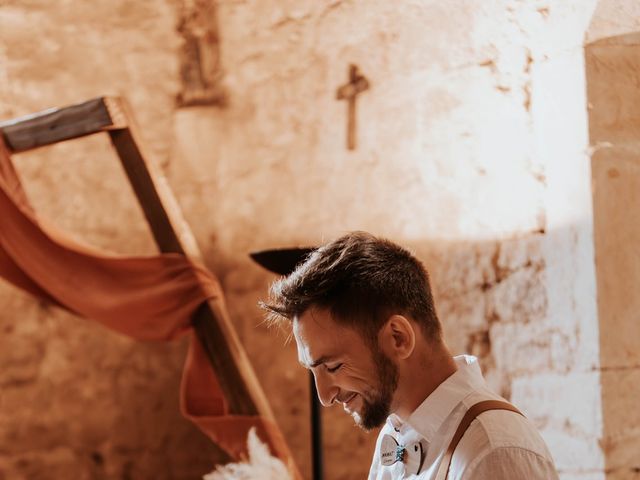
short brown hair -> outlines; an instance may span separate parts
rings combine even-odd
[[[428,339],[441,339],[441,327],[435,311],[427,272],[422,263],[405,249],[390,241],[364,232],[351,232],[315,250],[290,274],[271,284],[269,301],[260,303],[261,307],[268,311],[271,320],[294,319],[312,307],[327,308],[336,322],[355,328],[361,332],[366,341],[374,341],[379,330],[390,315],[397,314],[408,316],[419,324]]]

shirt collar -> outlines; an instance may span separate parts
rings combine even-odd
[[[453,410],[468,394],[484,385],[484,380],[476,357],[468,355],[461,355],[454,357],[458,370],[437,387],[417,408],[404,423],[396,414],[390,415],[387,421],[396,431],[402,432],[408,426],[417,431],[427,442],[431,442],[433,437]]]

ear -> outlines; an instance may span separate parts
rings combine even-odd
[[[416,342],[416,336],[413,324],[405,317],[401,315],[392,315],[387,321],[380,330],[378,336],[378,341],[381,348],[385,354],[391,358],[402,359],[406,359],[413,353]]]

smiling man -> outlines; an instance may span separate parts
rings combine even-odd
[[[291,320],[300,363],[313,372],[320,400],[325,407],[339,403],[361,428],[368,430],[381,427],[368,479],[382,480],[403,478],[438,480],[450,479],[471,480],[556,479],[557,475],[550,454],[538,432],[518,410],[487,388],[475,358],[470,356],[452,357],[442,337],[442,329],[434,307],[427,273],[422,264],[406,250],[391,242],[363,232],[353,232],[316,249],[292,274],[272,284],[269,302],[261,304],[274,320]]]

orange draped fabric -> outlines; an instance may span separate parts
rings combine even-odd
[[[99,322],[111,329],[140,340],[168,341],[189,332],[192,314],[205,300],[224,302],[220,284],[210,272],[179,254],[164,254],[148,257],[114,256],[80,244],[38,218],[30,206],[10,159],[10,155],[0,136],[0,276],[21,289],[79,315]],[[180,391],[181,412],[235,460],[246,456],[246,440],[249,429],[255,426],[261,439],[269,440],[273,453],[285,460],[286,445],[278,429],[271,421],[258,417],[230,415],[215,374],[195,334],[191,334],[190,344],[184,368]]]

